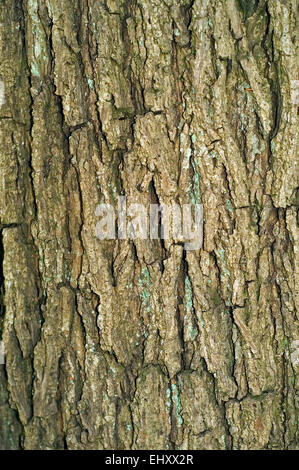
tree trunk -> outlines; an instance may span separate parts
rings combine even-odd
[[[296,73],[295,30],[296,0],[2,0],[0,4],[1,39],[0,88],[1,119],[0,124],[1,333],[5,350],[5,364],[0,366],[0,449],[294,449],[299,439],[296,424],[296,371],[299,365],[296,313],[295,264],[298,259],[296,204],[296,131],[299,81]],[[185,251],[183,244],[174,240],[99,240],[95,235],[97,205],[104,202],[115,206],[119,194],[127,197],[127,203],[202,203],[204,214],[204,240],[201,250]]]

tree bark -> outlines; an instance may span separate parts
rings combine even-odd
[[[298,324],[296,314],[296,262],[298,255],[296,144],[298,93],[295,40],[296,0],[2,0],[0,4],[1,59],[0,68],[0,127],[1,333],[5,349],[5,364],[0,366],[0,449],[295,449],[298,442],[296,403],[298,387]],[[126,195],[128,203],[203,203],[205,240],[200,251],[187,251],[175,240],[98,240],[95,235],[97,205],[102,202],[116,204],[117,195]]]

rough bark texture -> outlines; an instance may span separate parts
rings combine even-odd
[[[299,438],[296,417],[296,373],[299,367],[295,266],[298,261],[298,232],[296,214],[296,135],[298,96],[295,43],[296,0],[0,0],[1,110],[0,127],[1,331],[6,349],[6,363],[0,367],[0,449],[294,449]],[[101,202],[114,204],[118,194],[126,195],[128,202],[202,202],[204,211],[204,244],[200,251],[184,252],[182,244],[172,240],[100,241],[95,236],[95,207]]]

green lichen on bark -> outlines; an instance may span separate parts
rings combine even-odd
[[[295,449],[298,444],[298,391],[296,266],[298,251],[296,148],[298,93],[295,37],[296,7],[294,1],[192,0],[129,0],[2,0],[0,7],[0,229],[1,233],[0,304],[1,329],[6,348],[6,363],[0,366],[0,449]],[[204,243],[200,251],[184,251],[181,240],[98,240],[95,235],[97,205],[102,202],[115,206],[118,195],[125,195],[129,204],[202,202],[204,214]]]

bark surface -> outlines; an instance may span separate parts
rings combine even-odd
[[[0,284],[1,333],[5,346],[5,365],[0,365],[0,449],[295,449],[298,443],[296,404],[298,390],[299,342],[296,308],[296,264],[298,257],[296,146],[298,87],[295,47],[297,0],[0,0]],[[204,241],[201,251],[186,251],[176,240],[97,240],[95,208],[101,201],[115,205],[118,194],[127,196],[127,203],[202,203],[204,212]]]

